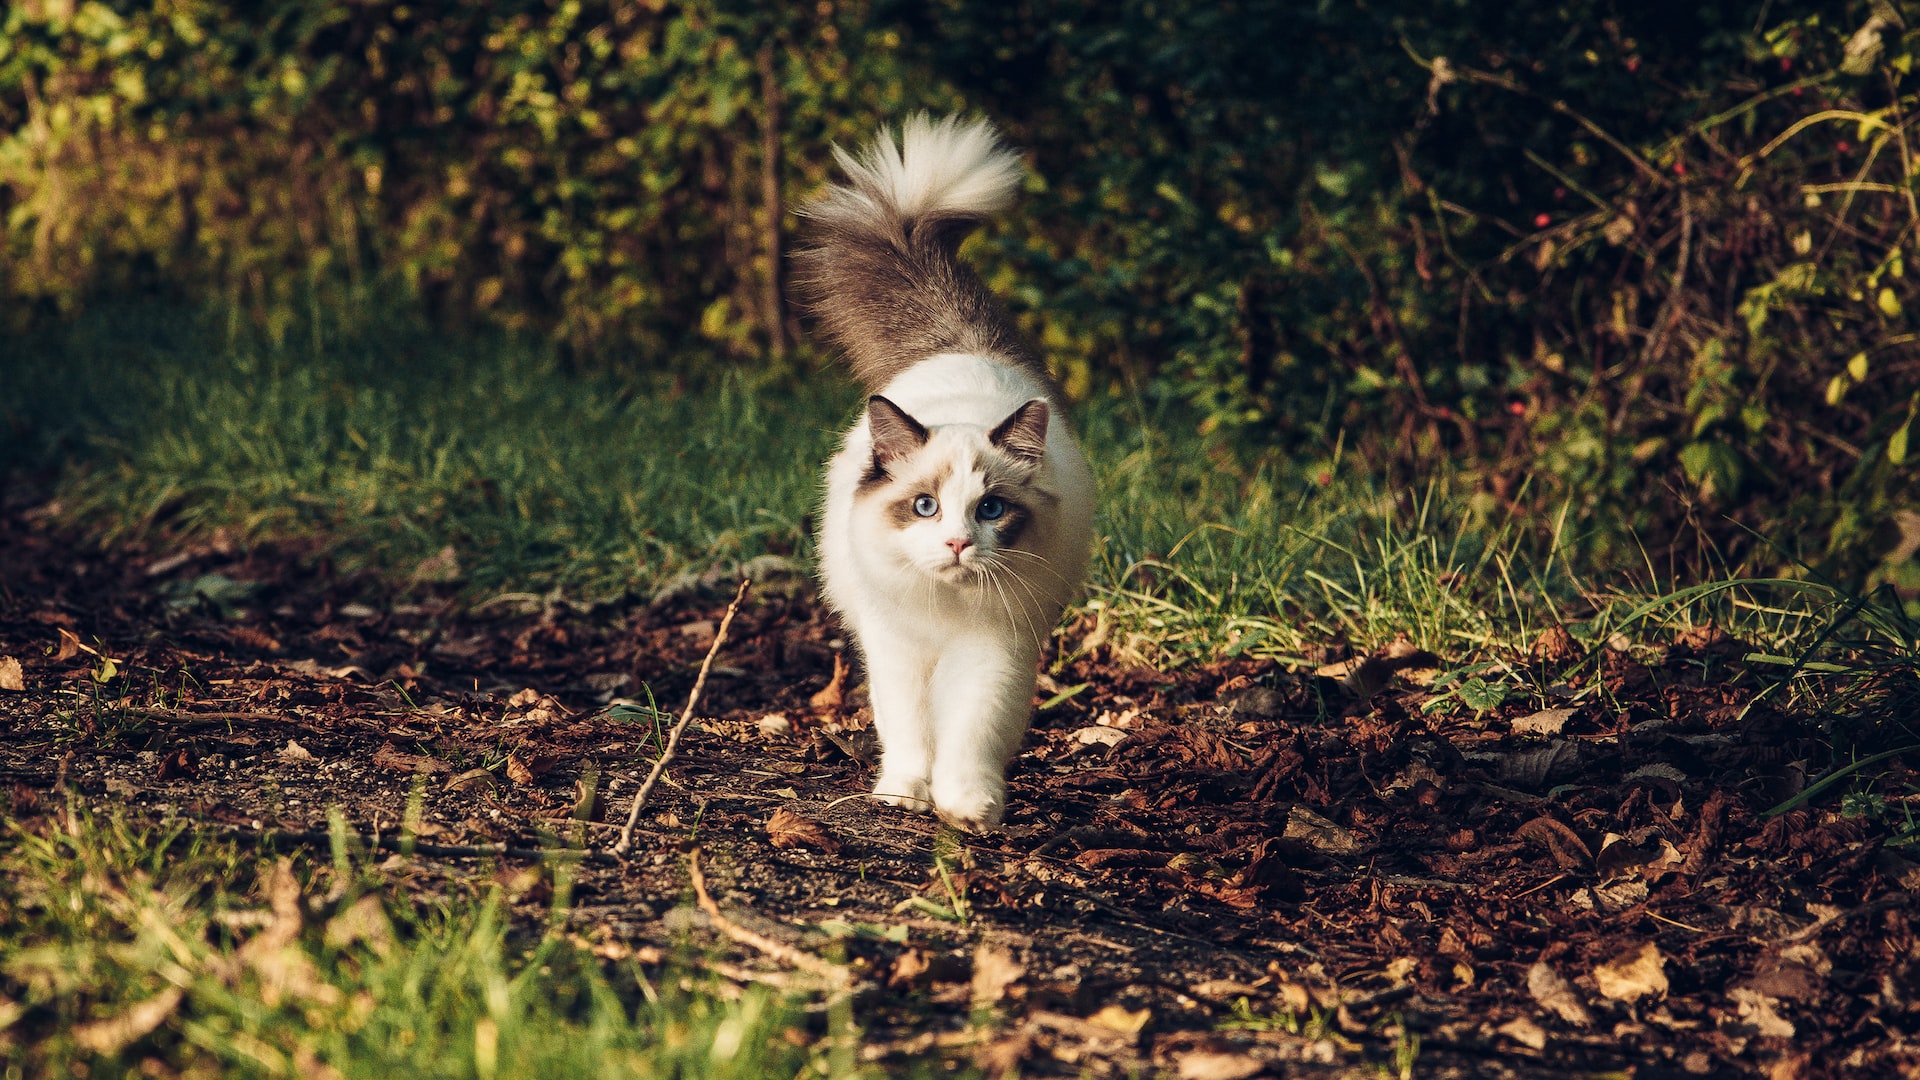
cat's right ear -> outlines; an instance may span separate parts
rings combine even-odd
[[[868,422],[872,445],[873,463],[876,468],[883,468],[892,461],[916,451],[926,444],[928,437],[927,429],[884,396],[874,395],[868,401]]]

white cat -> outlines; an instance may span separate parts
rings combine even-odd
[[[1006,807],[1005,769],[1029,724],[1039,654],[1055,622],[1080,589],[1093,541],[1094,481],[1083,454],[1061,419],[1064,398],[1043,361],[955,251],[971,229],[1010,202],[1023,170],[986,122],[909,118],[898,144],[883,130],[858,159],[835,150],[849,180],[804,208],[814,246],[796,255],[799,285],[823,331],[843,349],[855,374],[873,395],[829,465],[818,536],[825,596],[854,635],[864,661],[883,757],[873,796],[884,803],[932,810],[957,827],[979,832],[997,827]]]

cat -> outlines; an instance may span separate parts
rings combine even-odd
[[[1006,809],[1006,767],[1029,725],[1040,651],[1066,605],[1078,597],[1092,549],[1095,486],[1087,460],[1062,419],[1065,398],[1040,355],[956,252],[963,238],[1011,201],[1024,167],[987,121],[917,115],[904,122],[898,143],[884,128],[858,157],[834,149],[847,180],[801,209],[810,245],[795,254],[795,286],[823,334],[839,347],[871,397],[827,467],[817,535],[823,595],[851,633],[864,664],[882,756],[872,796],[884,804],[932,811],[957,828],[983,833],[999,827]]]

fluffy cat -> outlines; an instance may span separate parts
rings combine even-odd
[[[1062,419],[1064,398],[1038,354],[955,251],[967,234],[1011,201],[1023,167],[986,122],[916,116],[906,121],[898,143],[883,129],[858,158],[835,149],[847,179],[803,209],[812,246],[796,255],[796,282],[823,332],[839,347],[872,397],[828,466],[818,534],[824,595],[852,633],[864,662],[883,755],[873,797],[884,803],[934,811],[957,827],[981,833],[1001,823],[1006,801],[1005,769],[1029,724],[1039,651],[1065,606],[1080,590],[1091,548],[1095,494],[1091,469]]]

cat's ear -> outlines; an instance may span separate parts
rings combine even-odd
[[[989,438],[992,444],[1014,457],[1029,462],[1037,462],[1045,455],[1047,431],[1050,413],[1046,400],[1036,399],[1023,404],[991,431]]]
[[[928,432],[925,427],[885,397],[874,395],[868,401],[868,420],[875,466],[881,466],[915,451],[925,445],[928,439]]]

